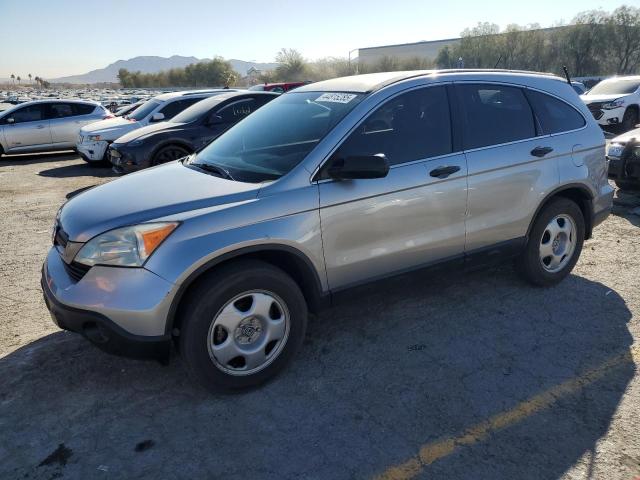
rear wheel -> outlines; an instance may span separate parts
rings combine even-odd
[[[173,161],[186,156],[190,154],[188,150],[180,146],[176,145],[170,145],[160,149],[153,157],[151,165],[154,166]]]
[[[568,199],[562,198],[556,198],[549,202],[538,215],[531,230],[527,244],[524,251],[516,260],[516,269],[524,279],[535,285],[542,286],[550,286],[558,283],[568,275],[576,264],[582,249],[585,232],[585,224],[582,212],[576,203]]]
[[[238,389],[257,385],[270,379],[284,367],[300,347],[306,330],[307,308],[304,298],[297,284],[286,273],[271,265],[260,261],[246,260],[233,263],[203,278],[185,300],[187,305],[182,316],[182,326],[179,337],[181,354],[191,377],[212,391]]]

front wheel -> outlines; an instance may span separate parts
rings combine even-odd
[[[638,124],[638,113],[635,109],[627,108],[625,112],[621,123],[622,131],[623,133],[631,130],[635,128],[636,124]]]
[[[181,146],[175,145],[170,145],[160,149],[153,157],[151,164],[151,166],[154,166],[173,161],[186,156],[191,153]]]
[[[180,333],[180,350],[190,376],[211,391],[238,389],[258,385],[270,379],[284,367],[299,348],[305,335],[307,319],[307,306],[299,287],[287,274],[272,265],[260,261],[246,260],[232,263],[208,275],[189,293],[182,319],[182,327]]]
[[[516,260],[516,269],[525,280],[535,285],[542,286],[551,286],[557,284],[569,274],[575,265],[581,253],[585,234],[585,224],[582,212],[576,203],[568,199],[562,198],[557,198],[550,201],[541,211],[536,219],[532,228],[524,251]]]

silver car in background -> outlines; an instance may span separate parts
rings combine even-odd
[[[105,119],[112,118],[112,114],[96,102],[77,100],[52,100],[26,102],[4,111],[0,113],[0,155],[4,153],[8,154],[70,149],[74,147],[81,127]]]
[[[570,274],[592,229],[606,218],[612,206],[613,190],[607,180],[604,134],[570,85],[553,75],[503,71],[444,71],[376,73],[323,81],[285,93],[229,129],[208,146],[189,157],[137,173],[81,193],[62,207],[55,221],[53,245],[43,266],[42,287],[51,313],[59,327],[78,332],[105,350],[123,353],[165,355],[172,341],[176,343],[189,373],[209,388],[241,388],[267,381],[291,359],[304,340],[308,311],[316,311],[352,286],[433,265],[454,262],[470,266],[514,259],[519,274],[533,285],[552,286]]]

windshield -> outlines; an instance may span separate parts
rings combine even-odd
[[[276,179],[286,174],[302,161],[306,156],[333,127],[363,99],[363,94],[308,92],[287,94],[277,98],[247,117],[222,135],[191,159],[193,164],[204,163],[224,168],[235,180],[256,183]]]
[[[614,80],[606,80],[599,83],[592,88],[586,95],[594,95],[603,94],[607,95],[628,94],[635,92],[640,86],[640,81],[636,79],[618,79]]]
[[[189,123],[198,120],[210,110],[215,105],[220,104],[220,99],[213,97],[211,98],[199,101],[176,115],[168,121],[174,123]]]
[[[149,100],[138,108],[132,113],[127,118],[137,121],[141,121],[146,117],[162,103],[156,100],[155,100]]]

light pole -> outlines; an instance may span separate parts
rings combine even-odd
[[[348,64],[349,70],[351,73],[351,55],[354,51],[358,51],[360,49],[356,48],[351,50],[350,50],[348,54]],[[357,66],[356,68],[356,74],[357,72]]]

